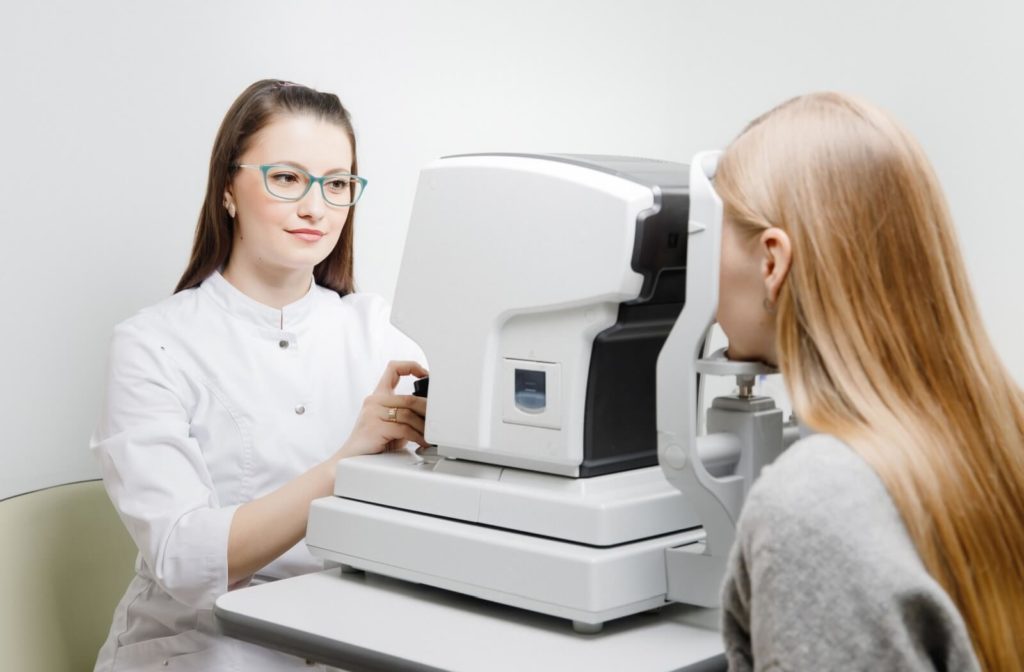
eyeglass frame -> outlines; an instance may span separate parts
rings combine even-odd
[[[235,163],[230,165],[233,169],[246,168],[254,168],[259,169],[263,176],[263,183],[266,192],[273,197],[284,201],[295,202],[300,200],[306,196],[314,183],[319,183],[324,202],[333,207],[352,207],[360,200],[368,182],[366,178],[346,172],[335,172],[320,176],[316,176],[301,168],[290,164],[275,163],[269,164],[245,164]],[[284,197],[271,191],[268,181],[268,173],[271,168],[285,168],[306,175],[309,179],[305,189],[301,195],[293,198]],[[342,205],[333,202],[328,199],[324,190],[324,180],[334,176],[343,176],[355,179],[360,184],[358,196],[350,203]]]

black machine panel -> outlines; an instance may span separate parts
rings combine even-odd
[[[584,457],[580,469],[580,477],[595,476],[657,464],[656,397],[656,365],[661,349],[681,311],[685,300],[689,205],[688,166],[671,162],[613,157],[587,157],[612,172],[652,188],[655,196],[655,206],[638,217],[632,263],[632,268],[645,277],[639,298],[620,304],[617,323],[595,336],[591,357],[584,422]]]

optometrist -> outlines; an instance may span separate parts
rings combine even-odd
[[[354,134],[348,113],[336,95],[277,80],[262,80],[248,87],[229,109],[214,143],[207,186],[190,261],[173,295],[116,326],[112,342],[106,400],[91,443],[109,496],[139,550],[135,576],[115,610],[108,638],[99,653],[95,670],[262,670],[311,669],[302,659],[216,635],[211,609],[218,595],[262,578],[282,578],[323,568],[302,545],[311,500],[331,494],[337,462],[351,456],[403,448],[410,441],[424,446],[425,399],[395,391],[411,389],[411,376],[427,376],[419,349],[389,324],[389,307],[378,297],[356,293],[353,286],[353,215],[366,181],[358,176]]]

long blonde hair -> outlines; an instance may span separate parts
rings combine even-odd
[[[813,429],[842,438],[873,468],[887,488],[928,571],[950,595],[964,619],[983,669],[1019,669],[1024,659],[1024,395],[1000,361],[984,329],[968,283],[949,212],[937,179],[919,144],[885,112],[852,97],[821,92],[790,100],[752,122],[723,155],[715,180],[729,220],[752,236],[768,227],[781,227],[791,239],[793,264],[777,301],[777,354],[797,415]]]

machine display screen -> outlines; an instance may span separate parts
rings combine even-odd
[[[514,395],[516,407],[524,412],[533,413],[539,413],[544,411],[546,407],[546,372],[540,371],[515,368],[514,381]]]

